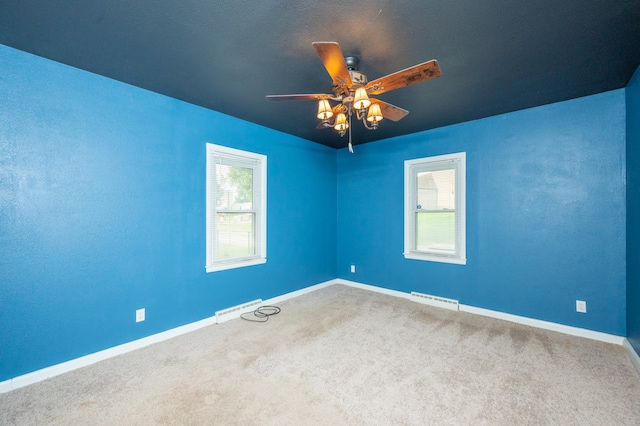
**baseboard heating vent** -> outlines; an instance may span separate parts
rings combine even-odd
[[[459,310],[459,302],[456,300],[439,297],[420,293],[416,292],[411,292],[411,297],[410,299],[416,302],[438,307],[444,308],[457,311]]]
[[[233,319],[240,317],[243,313],[250,312],[258,308],[261,303],[262,305],[262,299],[256,299],[256,300],[222,310],[215,312],[216,323],[221,323]]]

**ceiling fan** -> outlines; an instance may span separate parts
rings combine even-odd
[[[333,81],[332,94],[305,94],[267,95],[266,99],[279,101],[318,100],[318,110],[317,117],[321,120],[318,129],[333,127],[342,137],[349,130],[349,151],[353,152],[351,137],[351,119],[354,113],[369,131],[377,129],[380,121],[385,117],[393,121],[398,121],[408,115],[408,111],[378,99],[370,98],[369,95],[376,95],[441,76],[441,72],[437,60],[431,60],[368,82],[366,75],[358,71],[359,59],[354,56],[344,56],[337,42],[314,42],[312,44]],[[340,102],[332,107],[328,100]]]

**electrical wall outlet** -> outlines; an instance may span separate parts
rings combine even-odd
[[[145,308],[140,309],[136,310],[136,322],[140,322],[145,321]]]
[[[586,305],[586,301],[576,300],[576,311],[580,313],[586,313],[587,311]]]
[[[355,273],[356,269],[355,265],[351,265],[350,269],[351,271],[351,273]]]

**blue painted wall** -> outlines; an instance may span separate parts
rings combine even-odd
[[[336,213],[336,155],[335,150],[25,53],[0,45],[0,381],[214,315],[216,310],[257,298],[269,298],[335,278]],[[205,274],[205,142],[212,142],[268,155],[268,233],[267,264],[216,273]],[[135,324],[135,309],[145,307],[147,321]]]
[[[264,299],[338,277],[402,291],[417,291],[459,299],[461,303],[621,335],[627,334],[638,350],[640,339],[640,267],[633,261],[640,236],[633,219],[640,213],[636,159],[640,160],[640,78],[637,74],[626,89],[358,146],[355,155],[325,147],[0,45],[0,381],[211,316],[216,310],[256,298]],[[205,274],[205,141],[266,154],[268,158],[268,260],[265,265]],[[460,151],[467,151],[467,266],[403,259],[403,160]],[[587,300],[588,314],[575,313],[575,299]],[[148,320],[136,325],[133,312],[144,306]],[[625,135],[629,166],[629,189],[625,193]],[[625,218],[630,229],[626,251]],[[348,272],[351,264],[358,266],[355,275]],[[630,213],[625,217],[625,195]]]
[[[460,300],[463,304],[625,336],[626,247],[625,239],[625,89],[358,146],[355,156],[342,149],[338,155],[338,277],[405,292],[416,291]],[[467,152],[467,266],[403,259],[403,160],[462,151]],[[575,313],[576,299],[587,301],[588,314]],[[356,264],[356,274],[350,273],[349,264]]]
[[[627,338],[634,348],[640,355],[640,68],[638,68],[626,88],[627,162]]]

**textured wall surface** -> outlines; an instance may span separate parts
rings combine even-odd
[[[338,277],[402,291],[416,291],[459,300],[463,304],[619,335],[625,335],[625,90],[620,90],[358,146],[355,156],[342,149],[338,157]],[[456,265],[403,259],[403,160],[462,151],[467,152],[467,265]],[[576,299],[587,301],[588,313],[576,313]],[[349,264],[356,264],[356,274],[350,273]]]
[[[640,232],[630,232],[628,253],[625,238],[625,131],[631,164],[638,157],[640,96],[638,73],[626,89],[358,146],[355,155],[338,151],[102,77],[0,46],[0,381],[211,316],[216,310],[257,298],[264,299],[338,277],[402,291],[416,291],[454,298],[465,304],[620,335],[627,331],[637,350],[640,334],[640,279],[633,261]],[[266,265],[205,274],[205,141],[268,155],[268,241]],[[467,152],[467,266],[403,259],[403,160],[461,151]],[[637,214],[635,168],[630,164],[629,224]],[[588,314],[575,313],[575,299],[587,300]],[[135,324],[134,310],[145,307],[148,320]],[[358,268],[354,275],[348,271],[352,263]],[[624,254],[630,258],[628,273]],[[625,126],[625,95],[628,106]]]
[[[627,338],[640,355],[640,68],[639,68],[625,90],[626,94],[627,132],[627,270]]]
[[[269,298],[335,278],[336,194],[336,150],[15,50],[0,45],[0,349],[0,381],[214,315],[214,311],[258,298]],[[268,155],[267,264],[209,274],[205,273],[205,146],[206,141]],[[146,322],[135,324],[135,309],[146,308]]]

